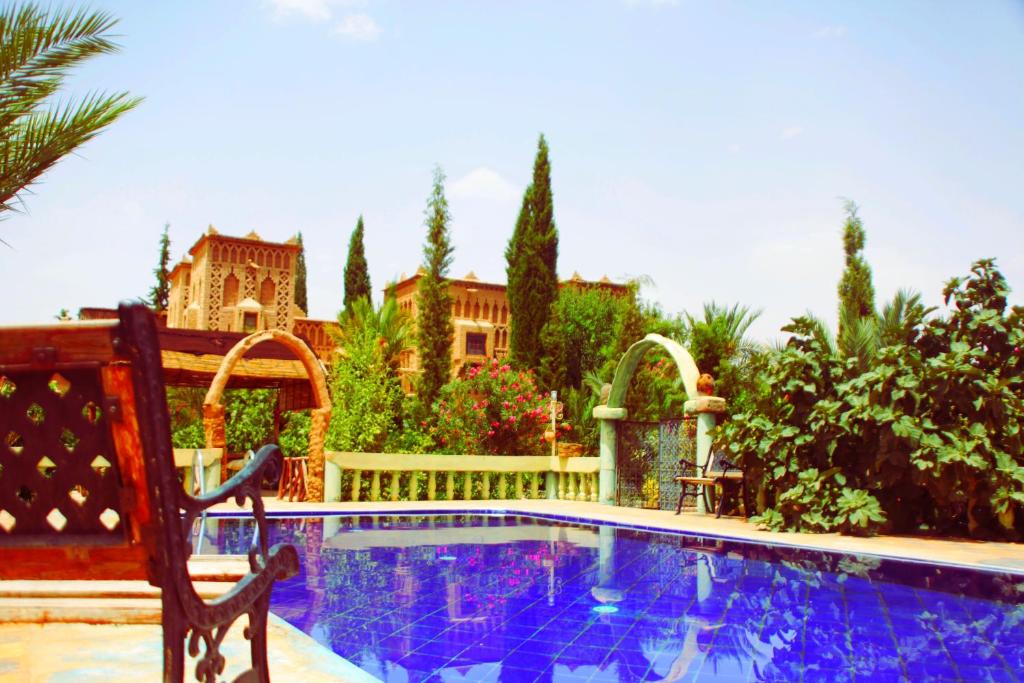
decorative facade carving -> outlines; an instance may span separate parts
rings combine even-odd
[[[276,329],[291,332],[307,340],[321,358],[329,360],[333,353],[333,341],[326,330],[335,323],[295,317],[303,315],[294,305],[294,269],[300,248],[296,240],[281,243],[265,242],[254,231],[243,238],[221,235],[211,228],[189,249],[189,256],[175,267],[171,274],[171,289],[168,308],[168,327],[229,331],[256,331]]]

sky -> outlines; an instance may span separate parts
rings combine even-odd
[[[755,339],[776,339],[788,320],[809,310],[835,322],[845,198],[859,204],[879,303],[910,287],[938,306],[943,284],[981,258],[994,256],[1021,304],[1024,297],[1024,2],[691,2],[684,0],[526,1],[260,0],[150,2],[99,0],[89,5],[117,15],[120,53],[95,58],[73,75],[67,94],[126,90],[146,100],[93,141],[49,171],[25,198],[25,211],[0,220],[1,324],[46,322],[59,312],[145,295],[153,283],[160,232],[169,222],[173,259],[178,260],[209,225],[228,235],[258,234],[279,242],[301,231],[306,246],[311,317],[334,318],[341,305],[347,243],[360,213],[365,218],[366,250],[374,290],[418,267],[425,235],[424,212],[436,164],[446,173],[454,254],[450,275],[505,281],[504,256],[542,132],[550,147],[560,277],[645,278],[642,296],[669,314],[698,313],[705,302],[738,303],[763,312],[749,332]]]

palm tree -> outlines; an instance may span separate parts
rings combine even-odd
[[[703,304],[703,318],[697,318],[686,312],[686,334],[690,349],[700,369],[714,373],[721,363],[740,360],[756,352],[760,347],[745,336],[749,328],[761,314],[760,310],[755,311],[738,303],[729,308],[713,302]]]
[[[920,294],[906,289],[901,289],[883,307],[881,312],[868,316],[861,316],[849,313],[846,308],[841,310],[840,333],[834,336],[824,321],[809,312],[804,318],[812,327],[811,337],[832,353],[848,358],[855,358],[859,367],[866,369],[880,349],[890,345],[913,342],[924,319],[936,309],[922,305]]]
[[[30,3],[0,9],[0,216],[20,199],[19,194],[60,159],[94,137],[103,129],[141,101],[124,92],[112,94],[91,93],[79,102],[65,101],[46,109],[47,104],[60,89],[71,69],[93,56],[116,52],[118,48],[109,38],[109,32],[117,22],[109,14],[81,9],[41,9]]]
[[[411,318],[407,312],[400,309],[394,297],[388,297],[379,308],[375,308],[367,297],[360,297],[352,302],[348,309],[338,314],[339,330],[332,333],[344,353],[350,346],[370,338],[376,341],[380,348],[384,362],[396,374],[399,367],[400,354],[412,346],[414,331]]]

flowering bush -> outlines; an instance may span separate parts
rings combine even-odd
[[[488,365],[470,368],[464,378],[455,380],[444,387],[435,406],[436,422],[433,432],[438,448],[445,453],[531,455],[544,453],[546,448],[543,433],[549,418],[547,397],[538,391],[532,373],[513,371],[509,365],[494,360]]]

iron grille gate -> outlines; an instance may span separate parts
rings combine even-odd
[[[693,461],[696,449],[695,430],[695,419],[685,418],[656,422],[622,421],[617,422],[616,457],[616,504],[621,506],[663,509],[675,509],[679,494],[679,485],[673,480],[679,473],[679,461],[682,457]]]

